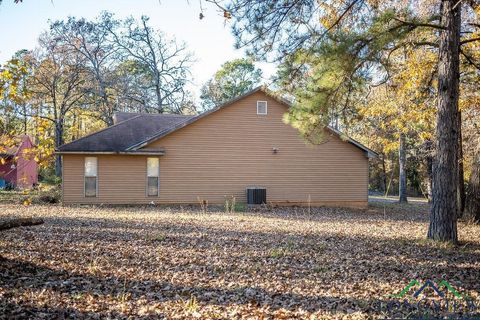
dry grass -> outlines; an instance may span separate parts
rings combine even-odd
[[[0,205],[17,204],[21,204],[25,205],[34,203],[35,204],[48,204],[59,203],[61,198],[60,187],[57,185],[40,184],[37,188],[28,190],[8,190],[0,189]]]
[[[113,208],[0,205],[0,219],[15,216],[37,216],[45,219],[45,225],[11,230],[0,234],[0,317],[11,318],[140,318],[144,317],[189,318],[379,318],[411,315],[411,309],[393,315],[386,310],[384,304],[390,294],[397,293],[412,279],[426,280],[444,278],[463,293],[477,300],[480,290],[480,226],[461,223],[458,227],[462,246],[439,245],[424,240],[427,228],[426,206],[400,208],[376,206],[366,211],[319,208],[312,208],[310,215],[303,209],[276,209],[272,211],[224,214],[223,209],[203,215],[200,210],[176,208]]]

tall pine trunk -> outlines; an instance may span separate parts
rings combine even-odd
[[[480,223],[480,147],[476,151],[472,165],[471,175],[468,182],[468,196],[466,199],[465,216],[472,219],[478,223]]]
[[[433,199],[430,214],[430,223],[428,233],[428,238],[440,241],[450,241],[456,243],[458,239],[457,230],[457,178],[458,156],[457,152],[458,146],[458,125],[457,121],[458,113],[459,85],[459,57],[461,14],[461,4],[456,0],[441,0],[441,24],[445,29],[440,32],[438,72],[438,96],[435,158],[433,166]]]
[[[406,166],[406,148],[405,144],[406,142],[405,135],[404,133],[400,133],[399,140],[399,202],[402,203],[407,203],[407,187]]]
[[[466,195],[465,190],[464,167],[463,160],[462,125],[462,121],[461,112],[459,112],[457,120],[458,136],[458,164],[457,187],[457,211],[458,217],[462,217],[465,207]]]

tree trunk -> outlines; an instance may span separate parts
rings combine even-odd
[[[432,149],[433,145],[432,141],[427,141],[425,145],[427,154],[426,157],[426,166],[428,183],[427,188],[428,198],[428,202],[431,203],[432,201],[433,178],[433,160]]]
[[[44,223],[43,219],[37,218],[16,218],[18,219],[14,219],[7,221],[0,221],[0,231],[6,230],[23,226],[30,226],[39,225]]]
[[[57,119],[55,122],[55,149],[58,150],[58,149],[62,144],[63,146],[63,139],[64,123],[63,119]],[[57,154],[56,153],[55,160],[55,172],[56,176],[60,177],[62,173],[62,165],[61,156]]]
[[[466,198],[465,215],[466,217],[471,218],[478,223],[480,223],[480,150],[477,150],[472,166],[471,174],[470,178],[468,182],[468,197]]]
[[[78,129],[77,116],[77,112],[73,112],[72,115],[72,128],[73,128],[71,137],[72,141],[77,139],[77,134],[80,136],[78,133],[79,133]]]
[[[440,32],[438,72],[438,103],[436,131],[436,148],[433,172],[433,199],[430,214],[430,223],[428,233],[428,238],[440,241],[450,241],[455,243],[458,241],[456,204],[458,155],[457,151],[458,145],[458,127],[457,123],[459,91],[459,59],[461,12],[461,4],[456,0],[441,0],[441,25],[446,28]]]
[[[385,156],[386,155],[382,154],[382,175],[383,189],[384,193],[386,192],[387,188],[387,174],[386,169]]]
[[[458,137],[459,135],[458,142],[458,163],[457,186],[457,216],[460,217],[462,216],[465,208],[465,200],[466,196],[465,191],[464,168],[463,159],[463,154],[462,131],[462,121],[461,112],[459,112],[457,119]]]
[[[407,188],[406,165],[406,156],[405,135],[404,133],[400,133],[399,140],[399,202],[402,203],[406,203],[408,202],[407,197]]]
[[[111,108],[110,106],[108,96],[105,84],[100,76],[98,76],[98,81],[100,85],[101,95],[101,103],[103,104],[103,108],[102,108],[105,115],[105,121],[107,125],[108,126],[112,126],[114,121],[113,120],[113,116],[117,109],[114,103]]]
[[[28,119],[26,113],[27,115],[27,109],[25,104],[24,103],[22,107],[23,109],[23,134],[26,135],[27,135],[28,127]]]
[[[155,91],[157,99],[157,111],[159,114],[163,114],[164,113],[163,104],[162,95],[159,82],[155,86]]]
[[[79,136],[79,138],[82,134],[82,129],[81,131],[82,125],[82,119],[81,117],[77,115],[77,126],[76,130]]]
[[[114,119],[113,121],[114,117],[113,119],[114,112],[110,113],[105,119],[105,122],[108,127],[113,125],[114,123]]]

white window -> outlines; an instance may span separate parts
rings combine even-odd
[[[267,101],[257,101],[257,114],[260,115],[267,115]]]
[[[97,170],[98,172],[97,166],[98,166],[96,157],[86,157],[85,160],[84,183],[84,189],[85,197],[96,197],[97,195]]]
[[[159,158],[147,158],[147,195],[150,196],[158,196],[159,194]]]

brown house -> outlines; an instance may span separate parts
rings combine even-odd
[[[275,97],[261,87],[198,116],[118,113],[114,125],[60,147],[58,151],[63,157],[63,200],[65,204],[149,204],[190,204],[205,200],[210,204],[224,204],[226,197],[235,196],[237,203],[247,203],[247,188],[255,186],[265,190],[251,191],[263,201],[283,205],[300,204],[365,207],[368,200],[368,161],[375,153],[352,139],[341,138],[340,133],[332,129],[326,129],[326,142],[315,146],[306,144],[295,129],[283,122],[283,117],[289,107],[287,103]]]

